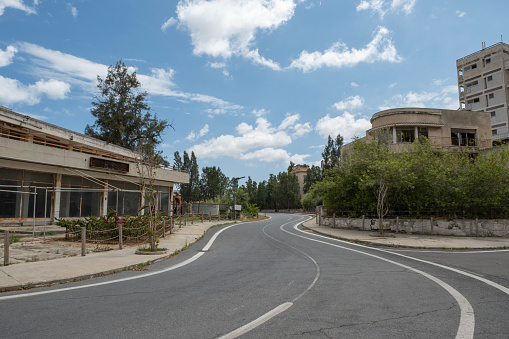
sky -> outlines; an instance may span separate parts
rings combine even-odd
[[[173,123],[174,128],[164,132],[161,148],[172,164],[174,151],[195,152],[200,170],[207,166],[217,166],[229,177],[249,177],[258,182],[287,169],[290,160],[298,164],[319,165],[328,136],[343,135],[346,144],[356,136],[362,137],[370,126],[370,117],[380,110],[399,107],[459,108],[456,60],[481,49],[483,41],[488,46],[509,38],[507,19],[509,1],[505,0],[349,0],[186,0],[116,1],[0,0],[0,104],[18,112],[83,134],[86,125],[95,123],[90,111],[97,89],[97,76],[105,77],[108,67],[121,60],[136,74],[148,96],[148,104],[157,117]]]

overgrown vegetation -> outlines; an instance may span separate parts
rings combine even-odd
[[[495,148],[486,153],[474,154],[463,151],[447,151],[432,145],[428,139],[421,139],[410,145],[406,151],[394,151],[386,141],[378,140],[368,143],[363,139],[352,142],[349,151],[338,166],[329,169],[321,182],[316,183],[303,199],[303,203],[310,205],[321,198],[329,211],[353,216],[368,215],[378,215],[381,219],[385,214],[414,217],[481,218],[509,218],[509,173],[508,169],[509,151],[507,146]]]

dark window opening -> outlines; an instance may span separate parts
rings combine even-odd
[[[397,128],[397,142],[400,143],[404,143],[408,142],[410,143],[414,141],[415,139],[415,133],[414,128],[410,127],[404,127],[400,128]]]
[[[462,130],[458,130],[452,129],[451,132],[451,141],[452,145],[459,146],[476,146],[476,135],[475,131]]]

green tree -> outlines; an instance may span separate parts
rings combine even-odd
[[[334,140],[331,136],[328,137],[328,141],[326,146],[322,154],[323,164],[324,171],[338,166],[340,159],[340,150],[343,144],[343,138],[339,133]]]
[[[148,95],[147,91],[140,91],[141,83],[137,80],[136,72],[130,73],[123,61],[118,61],[115,66],[109,66],[106,78],[97,77],[98,83],[99,95],[94,96],[93,107],[90,113],[97,119],[92,126],[86,125],[85,134],[98,139],[133,150],[138,151],[142,144],[146,148],[143,153],[154,154],[155,164],[163,164],[167,166],[168,162],[162,157],[162,152],[155,149],[162,141],[162,135],[165,130],[173,125],[166,120],[158,119],[156,113],[152,114],[151,110],[146,101]]]
[[[321,171],[320,167],[316,166],[313,165],[312,167],[307,169],[306,175],[304,178],[304,188],[303,186],[304,193],[307,193],[311,188],[313,184],[321,180]]]
[[[200,196],[205,200],[213,200],[225,194],[229,179],[223,174],[220,168],[214,166],[212,167],[206,167],[202,168],[202,172],[200,182],[200,189],[201,193]]]

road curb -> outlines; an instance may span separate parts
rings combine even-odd
[[[47,287],[67,283],[81,281],[104,276],[125,271],[140,269],[146,266],[166,260],[177,255],[191,247],[203,238],[207,234],[210,229],[231,224],[233,223],[226,223],[224,224],[212,225],[205,230],[202,235],[192,242],[179,249],[177,249],[171,253],[169,252],[157,258],[151,259],[141,263],[129,265],[126,266],[94,273],[65,278],[57,279],[41,282],[34,282],[23,284],[17,284],[0,288],[0,293],[5,292],[25,290],[40,287]]]

